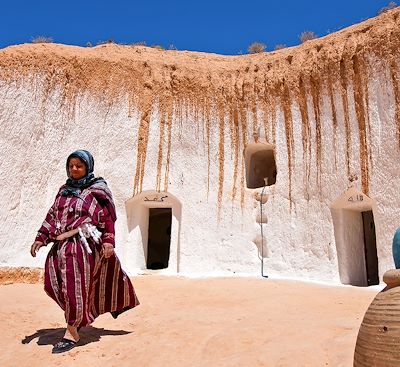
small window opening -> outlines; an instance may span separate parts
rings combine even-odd
[[[276,183],[277,170],[273,147],[268,144],[256,143],[249,145],[245,152],[247,188],[254,189],[272,185]]]

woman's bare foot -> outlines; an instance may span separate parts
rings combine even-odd
[[[76,342],[78,342],[80,338],[79,335],[77,328],[78,327],[70,326],[72,325],[67,325],[67,326],[64,337],[66,339],[72,340]]]

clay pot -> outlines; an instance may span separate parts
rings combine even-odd
[[[400,270],[395,269],[387,271],[382,278],[388,286],[376,296],[370,305],[366,312],[358,333],[354,356],[354,367],[400,367]]]

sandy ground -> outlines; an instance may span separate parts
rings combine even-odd
[[[81,329],[81,340],[76,348],[66,353],[58,355],[51,355],[52,345],[62,337],[64,323],[62,310],[44,293],[42,284],[12,284],[0,286],[0,323],[3,334],[1,345],[0,366],[69,366],[73,365],[118,366],[252,366],[335,366],[352,366],[354,348],[359,327],[366,309],[380,288],[336,287],[290,281],[250,278],[191,279],[179,277],[163,277],[150,275],[132,278],[141,303],[137,308],[122,315],[115,321],[109,314],[100,316],[92,326]]]

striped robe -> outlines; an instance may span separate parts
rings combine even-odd
[[[108,312],[120,313],[134,307],[139,304],[133,287],[129,278],[122,269],[120,262],[116,255],[106,259],[102,254],[102,243],[110,243],[114,246],[114,223],[116,219],[115,209],[111,194],[104,180],[100,180],[82,191],[78,197],[73,195],[61,196],[65,186],[62,186],[37,235],[36,240],[46,244],[54,242],[47,256],[45,267],[45,282],[44,287],[47,294],[64,310],[66,321],[71,326],[80,327],[89,325],[101,314]],[[92,251],[90,255],[85,249],[78,234],[61,241],[53,240],[60,234],[76,228],[83,223],[90,223],[96,226],[102,233],[100,243],[96,244],[90,237],[87,240]]]

